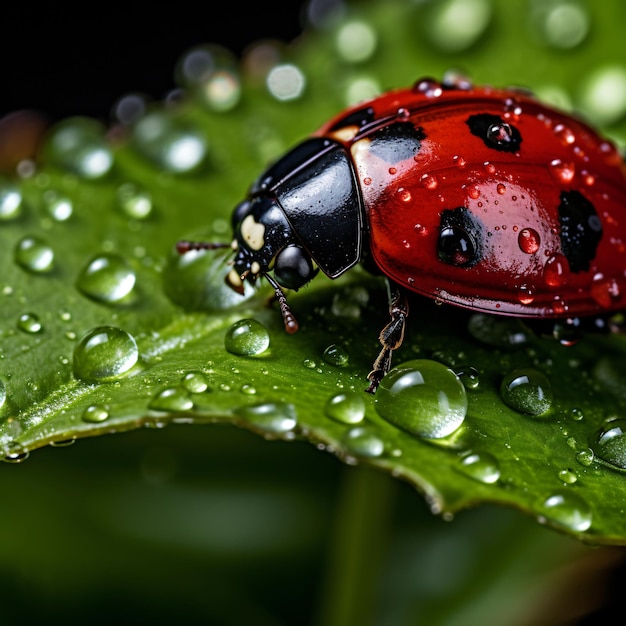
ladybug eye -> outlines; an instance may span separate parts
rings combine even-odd
[[[278,283],[285,288],[297,290],[312,279],[315,275],[317,271],[313,266],[311,259],[307,253],[300,247],[295,245],[289,245],[279,252],[276,258],[274,269],[274,275]]]
[[[470,267],[478,261],[477,248],[473,238],[467,231],[460,227],[456,226],[449,226],[441,229],[438,245],[438,255],[440,260],[449,264],[461,267]]]

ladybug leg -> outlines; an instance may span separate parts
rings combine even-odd
[[[370,384],[365,391],[371,393],[375,393],[382,379],[391,369],[393,351],[401,346],[404,336],[405,328],[409,310],[406,294],[396,286],[388,285],[389,312],[391,320],[382,330],[378,339],[383,346],[373,365],[373,369],[368,376]]]

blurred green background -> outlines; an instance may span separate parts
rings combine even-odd
[[[214,425],[147,430],[81,441],[69,447],[38,450],[23,464],[1,466],[0,483],[5,503],[0,519],[0,624],[25,624],[43,621],[68,624],[153,623],[293,625],[518,624],[592,624],[618,605],[624,553],[621,548],[592,549],[545,529],[517,512],[487,506],[464,512],[451,521],[434,517],[412,488],[368,469],[348,466],[304,443],[270,442],[232,427]],[[302,29],[311,30],[312,9],[344,11],[342,3],[316,1],[306,4],[268,2],[255,8],[207,7],[200,15],[184,3],[162,15],[152,9],[104,11],[98,18],[53,12],[37,15],[14,6],[8,12],[1,48],[6,70],[0,114],[23,108],[38,109],[54,120],[79,113],[107,120],[117,97],[138,90],[157,100],[175,87],[174,67],[181,54],[194,44],[219,42],[240,55],[250,42],[269,37],[291,41]],[[621,32],[626,16],[625,4],[609,0],[601,7],[613,19],[591,20],[589,1],[467,0],[462,2],[405,0],[414,18],[397,37],[404,42],[409,34],[428,39],[430,54],[415,60],[415,76],[407,77],[394,59],[393,42],[383,41],[363,77],[379,76],[382,88],[408,83],[428,68],[434,73],[461,65],[481,82],[530,84],[546,97],[567,106],[587,106],[587,113],[624,142],[626,53]],[[350,2],[351,10],[367,9],[383,21],[386,2]],[[506,33],[525,28],[528,45],[511,51]],[[503,76],[498,55],[506,53],[518,73]],[[616,97],[603,102],[602,80],[614,85]],[[316,49],[303,47],[302,58],[315,57]],[[315,127],[322,119],[302,122],[303,129]],[[559,89],[561,84],[576,84],[578,90]],[[457,18],[445,17],[456,4]],[[342,101],[340,90],[328,97]]]

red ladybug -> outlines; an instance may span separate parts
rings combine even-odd
[[[408,311],[406,291],[477,311],[538,319],[564,318],[573,325],[580,317],[602,316],[623,308],[626,289],[626,168],[615,146],[581,121],[538,102],[525,91],[475,87],[462,79],[441,83],[424,78],[408,89],[392,91],[340,114],[274,164],[252,185],[248,197],[233,212],[235,262],[226,282],[241,292],[244,280],[253,283],[262,275],[274,287],[288,333],[299,328],[281,288],[298,290],[320,271],[334,279],[363,260],[381,271],[388,278],[391,322],[380,332],[381,351],[369,376],[371,393],[391,367],[392,352],[401,345]],[[218,247],[225,244],[179,242],[178,252]]]

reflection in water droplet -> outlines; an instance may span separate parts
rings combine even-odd
[[[17,325],[19,329],[27,333],[32,334],[38,333],[42,331],[42,325],[37,315],[33,313],[26,313],[21,315],[18,319]]]
[[[342,441],[350,453],[360,457],[365,457],[372,458],[381,456],[384,451],[384,443],[374,428],[370,426],[356,426],[347,431],[342,439]]]
[[[480,482],[488,484],[492,484],[498,481],[500,477],[500,469],[498,461],[494,456],[487,452],[471,452],[460,459],[458,469],[464,474]]]
[[[73,368],[75,376],[83,381],[92,383],[112,381],[122,377],[129,372],[138,361],[139,354],[137,345],[134,337],[122,329],[110,326],[102,326],[91,329],[83,336],[75,347],[73,357]]]
[[[558,525],[570,530],[580,532],[584,532],[590,528],[592,521],[592,514],[591,509],[587,502],[576,494],[568,491],[564,491],[554,493],[547,498],[540,504],[540,508],[542,515],[541,521],[550,520]]]
[[[83,421],[90,423],[100,423],[106,421],[109,417],[109,409],[106,405],[102,405],[96,404],[88,407],[84,410],[81,417]]]
[[[176,387],[171,387],[160,391],[149,401],[148,408],[157,411],[187,411],[193,409],[193,402],[185,389]]]
[[[293,430],[297,424],[297,417],[294,405],[288,403],[279,402],[275,403],[267,403],[242,407],[234,411],[236,415],[246,420],[264,432],[271,434],[286,434]]]
[[[500,393],[504,403],[511,408],[526,415],[537,416],[543,415],[552,407],[553,395],[549,380],[540,372],[531,368],[521,368],[512,371],[505,376],[501,384]]]
[[[399,365],[391,370],[382,380],[376,398],[375,407],[378,414],[391,423],[420,437],[436,439],[448,436],[459,428],[465,419],[468,403],[465,387],[457,375],[450,369],[439,362],[427,360],[414,360]]]
[[[335,395],[329,398],[325,405],[325,414],[329,417],[339,422],[349,424],[355,424],[360,422],[364,419],[365,413],[365,403],[361,394],[356,392],[348,392]]]
[[[53,268],[54,262],[54,252],[47,242],[40,237],[32,236],[25,236],[18,243],[15,250],[15,260],[20,266],[29,271],[35,273],[43,273],[48,272]]]
[[[118,304],[129,298],[136,281],[136,275],[124,257],[117,254],[101,254],[91,259],[78,276],[76,285],[83,293],[96,301],[111,304]]]
[[[225,336],[225,349],[231,353],[240,356],[253,356],[258,355],[264,352],[269,348],[270,342],[270,336],[268,331],[264,325],[253,319],[244,319],[238,321],[229,328]]]

